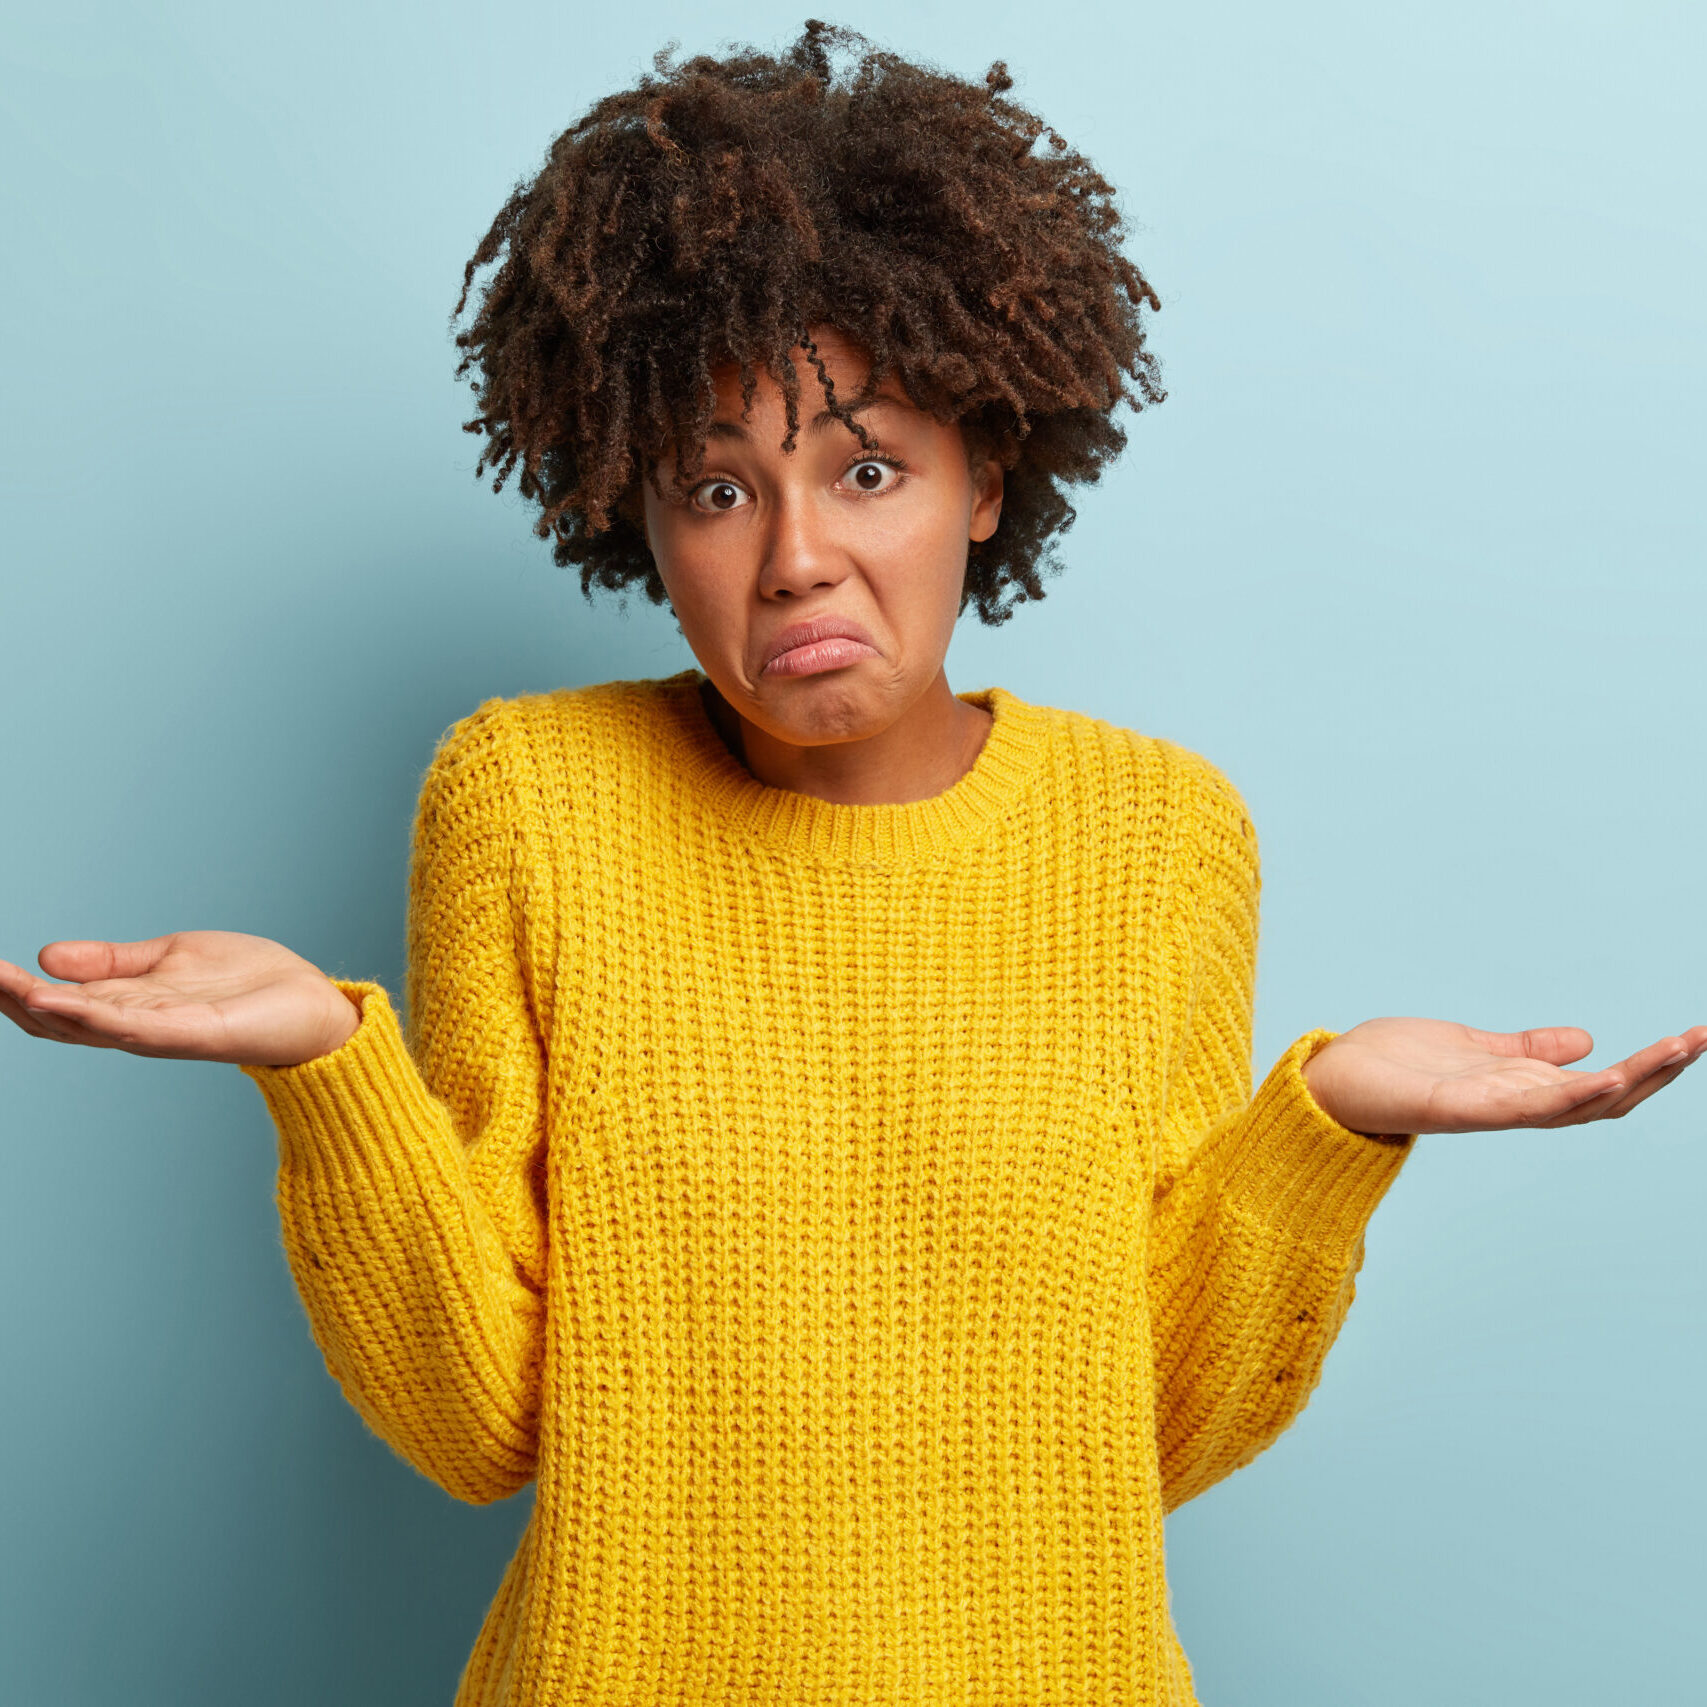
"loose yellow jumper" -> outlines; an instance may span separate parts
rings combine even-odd
[[[485,702],[442,740],[422,787],[411,866],[405,1025],[378,984],[344,981],[362,1022],[342,1048],[293,1067],[248,1067],[278,1126],[284,1247],[326,1363],[366,1422],[421,1472],[464,1501],[494,1501],[536,1481],[535,1508],[463,1674],[457,1707],[818,1707],[1186,1707],[1194,1698],[1163,1575],[1163,1515],[1260,1453],[1302,1409],[1352,1299],[1368,1219],[1412,1147],[1343,1129],[1314,1103],[1299,1069],[1330,1032],[1300,1038],[1252,1095],[1250,1043],[1259,882],[1256,841],[1238,795],[1212,765],[1175,745],[992,688],[962,695],[994,718],[973,768],[942,795],[901,805],[848,805],[762,784],[728,751],[689,672]]]

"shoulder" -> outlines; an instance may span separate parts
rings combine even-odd
[[[1159,743],[1168,749],[1168,761],[1177,779],[1182,814],[1189,818],[1193,837],[1200,848],[1230,853],[1235,849],[1241,859],[1255,854],[1256,834],[1244,797],[1223,771],[1203,755],[1171,743]]]
[[[1161,839],[1212,845],[1224,843],[1255,845],[1255,831],[1243,797],[1225,773],[1208,758],[1180,744],[1082,712],[1041,706],[1034,708],[1057,753],[1057,769],[1065,769],[1076,789],[1120,816],[1129,816]]]
[[[428,776],[449,779],[473,768],[499,769],[514,777],[549,760],[585,759],[626,746],[643,746],[666,720],[692,671],[670,677],[622,680],[488,698],[447,728],[436,741]]]
[[[579,822],[604,825],[599,812],[576,808],[608,806],[609,780],[622,764],[621,747],[658,722],[655,713],[670,680],[664,681],[608,682],[585,687],[488,697],[450,724],[437,738],[421,779],[412,835],[415,885],[465,880],[468,870],[483,872],[491,883],[546,896],[555,880],[553,850],[568,828]]]
[[[612,759],[655,746],[664,735],[680,726],[697,674],[689,669],[667,677],[620,679],[517,696],[506,703],[514,723],[539,759],[549,755],[572,767],[602,758]]]

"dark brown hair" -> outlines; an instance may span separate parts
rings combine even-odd
[[[713,369],[736,363],[748,408],[762,367],[785,392],[789,451],[798,432],[798,377],[790,352],[802,346],[826,388],[825,405],[871,449],[857,412],[890,374],[916,406],[963,429],[972,453],[996,456],[1005,470],[1001,522],[990,540],[970,543],[965,594],[987,625],[1005,621],[1014,602],[1043,597],[1040,569],[1055,570],[1050,542],[1075,519],[1063,487],[1094,482],[1127,441],[1114,409],[1158,403],[1165,394],[1138,315],[1160,301],[1120,248],[1125,229],[1110,182],[1038,117],[1005,96],[1013,81],[998,60],[979,86],[875,48],[859,33],[813,20],[780,58],[746,48],[671,65],[672,42],[633,89],[606,96],[556,139],[539,174],[515,188],[468,263],[452,320],[462,316],[477,269],[500,259],[470,324],[455,337],[480,410],[465,430],[487,435],[476,473],[496,468],[495,491],[519,468],[519,491],[543,510],[534,527],[561,566],[579,565],[583,592],[640,586],[655,603],[666,598],[639,524],[639,483],[672,450],[679,497],[696,482],[715,405]],[[830,324],[870,355],[870,374],[855,397],[839,400],[806,328]],[[837,69],[830,48],[855,49],[853,64]]]

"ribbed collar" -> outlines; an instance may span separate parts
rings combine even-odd
[[[700,694],[703,672],[688,670],[657,681],[671,755],[691,792],[705,809],[737,833],[789,856],[824,863],[896,867],[931,862],[974,840],[1027,790],[1040,769],[1047,736],[1047,708],[1034,706],[995,686],[955,696],[988,711],[994,721],[970,770],[944,792],[924,800],[894,804],[841,804],[758,781],[731,753],[707,713]]]

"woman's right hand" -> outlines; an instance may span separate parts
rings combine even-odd
[[[138,942],[62,940],[44,946],[36,958],[53,983],[0,959],[0,1011],[32,1036],[155,1057],[272,1066],[296,1065],[332,1052],[352,1036],[360,1024],[360,1008],[320,970],[275,941],[232,931],[187,931]]]

